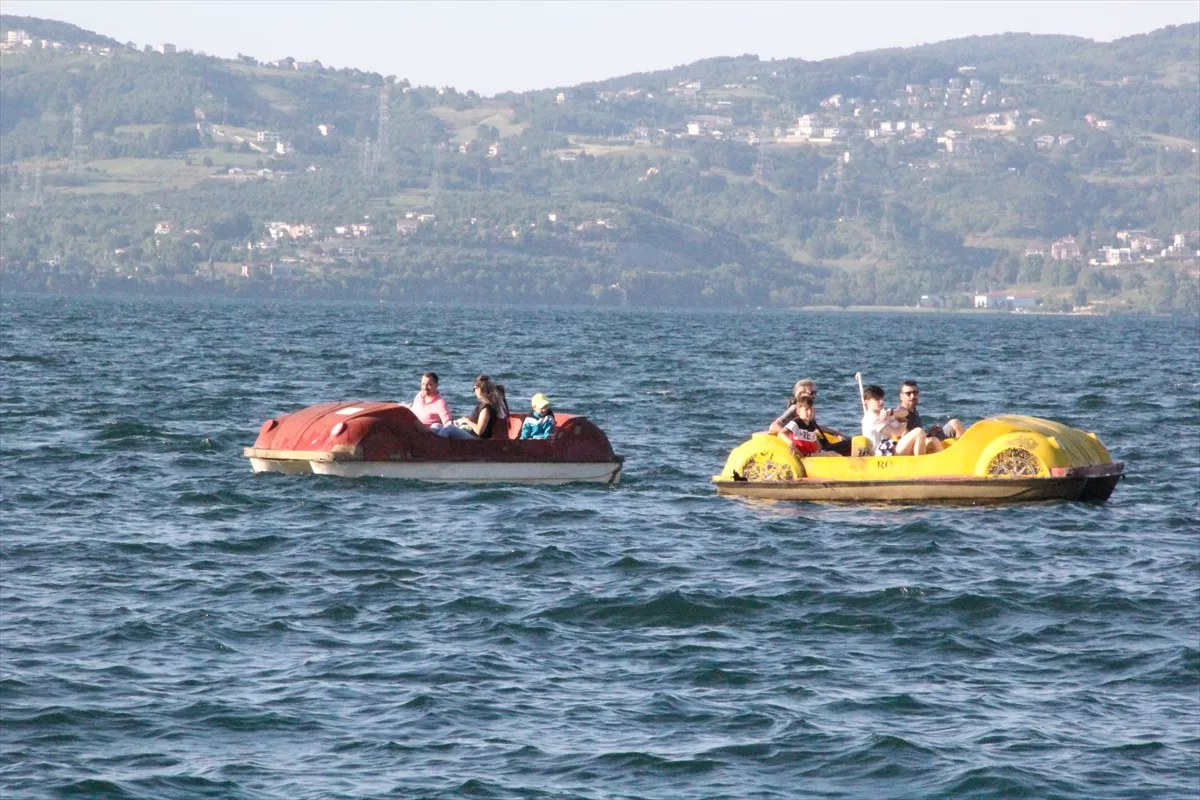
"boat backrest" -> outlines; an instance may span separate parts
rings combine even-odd
[[[518,439],[522,425],[528,414],[522,413],[510,413],[508,421],[507,439]],[[555,413],[555,426],[556,430],[562,427],[566,422],[579,416],[574,414]],[[492,438],[500,438],[498,434],[498,430],[494,429]]]
[[[524,415],[510,413],[508,418],[507,435],[507,439],[517,439],[524,419]]]

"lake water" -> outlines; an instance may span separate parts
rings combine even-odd
[[[802,798],[1195,798],[1200,791],[1200,369],[1198,321],[940,314],[544,310],[5,296],[0,302],[0,795],[9,798]],[[1129,474],[1103,507],[1068,503],[1000,508],[865,507],[745,502],[716,496],[709,482],[731,448],[778,414],[796,378],[819,381],[818,419],[843,431],[857,428],[856,370],[894,395],[902,378],[920,378],[926,420],[951,414],[969,421],[1008,411],[1051,417],[1098,433]],[[472,377],[484,371],[505,384],[515,407],[537,391],[601,424],[627,465],[619,487],[470,487],[252,474],[242,454],[263,420],[319,400],[412,398],[424,370],[437,370],[454,411],[468,411]]]

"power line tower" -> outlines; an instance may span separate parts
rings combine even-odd
[[[760,145],[758,151],[758,155],[753,170],[753,176],[754,180],[760,183],[766,183],[774,177],[774,173],[773,162]]]
[[[838,211],[839,219],[843,219],[849,216],[849,206],[846,198],[845,185],[845,163],[848,163],[843,159],[839,159],[835,168],[835,186],[834,190],[835,194],[839,199],[839,206]]]
[[[375,163],[383,166],[390,150],[388,134],[389,124],[389,104],[388,89],[386,85],[380,91],[378,106],[378,129],[374,153]]]
[[[363,142],[360,154],[360,165],[363,179],[370,179],[373,174],[374,162],[372,142],[368,136]]]
[[[82,107],[80,103],[76,103],[74,107],[72,129],[72,147],[69,164],[69,171],[73,172],[77,171],[87,156],[86,147],[82,141],[83,134]]]
[[[885,241],[890,243],[897,241],[897,232],[895,222],[892,213],[892,197],[885,197],[883,211],[880,224],[880,231]]]

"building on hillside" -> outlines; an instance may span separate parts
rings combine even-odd
[[[824,127],[823,122],[820,118],[814,115],[805,114],[798,117],[796,121],[796,127],[789,135],[789,137],[806,139],[811,138],[815,135],[819,136]]]
[[[292,225],[291,223],[280,221],[273,221],[264,223],[266,229],[271,240],[278,240],[286,237],[290,238]]]
[[[1164,246],[1164,242],[1160,239],[1147,235],[1131,237],[1129,244],[1131,249],[1136,252],[1158,252],[1162,250]]]
[[[1116,237],[1119,241],[1123,243],[1133,251],[1157,251],[1162,249],[1163,245],[1162,241],[1152,236],[1147,232],[1143,230],[1123,230],[1117,232]]]
[[[155,235],[169,235],[174,229],[175,224],[171,221],[160,221],[155,224],[154,231]]]
[[[256,141],[260,143],[272,143],[279,142],[281,137],[278,132],[266,130],[256,132]]]
[[[369,223],[349,223],[351,224],[335,226],[334,230],[337,235],[349,238],[360,238],[370,236],[374,233],[374,227]]]
[[[1067,236],[1051,244],[1050,257],[1055,260],[1076,260],[1082,258],[1082,251],[1073,236]]]
[[[1105,245],[1098,250],[1099,258],[1093,259],[1091,263],[1095,265],[1118,265],[1124,263],[1130,263],[1134,261],[1134,251],[1128,247],[1114,247]]]
[[[162,54],[173,54],[177,52],[177,49],[175,45],[170,43],[162,43],[155,47],[156,51]]]
[[[693,125],[698,126],[699,131],[705,131],[728,130],[732,128],[733,122],[733,118],[728,116],[705,114],[694,114],[688,116],[686,120],[687,126],[690,134]]]

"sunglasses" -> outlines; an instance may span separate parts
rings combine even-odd
[[[919,395],[921,391],[917,390],[912,390],[914,391],[906,391],[900,393],[903,395]]]

